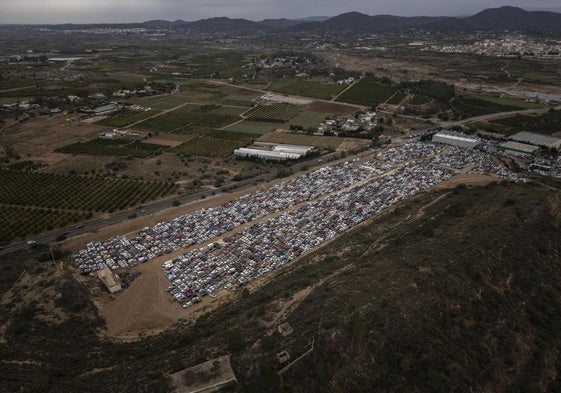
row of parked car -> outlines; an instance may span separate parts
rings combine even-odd
[[[245,195],[222,205],[193,212],[143,229],[135,236],[128,238],[124,236],[114,237],[101,242],[92,242],[74,255],[75,264],[85,272],[95,271],[107,266],[114,270],[141,263],[191,245],[204,243],[211,239],[231,231],[241,225],[310,201],[315,203],[301,207],[306,209],[320,201],[340,198],[341,193],[335,197],[330,195],[337,191],[357,186],[356,192],[371,183],[375,185],[382,179],[374,179],[382,174],[392,173],[402,166],[415,172],[421,182],[416,187],[420,190],[445,179],[444,173],[451,175],[453,169],[457,170],[471,164],[478,171],[496,173],[510,180],[521,181],[519,177],[494,162],[490,156],[483,152],[446,147],[430,143],[417,142],[403,145],[384,150],[377,155],[377,159],[361,164],[354,161],[335,166],[327,166],[310,173],[268,187],[264,190]],[[261,269],[276,268],[304,251],[297,240],[292,241],[283,255],[271,256],[272,262]],[[324,234],[318,237],[320,242],[353,225],[354,216],[341,223],[333,224],[333,228],[326,228]],[[335,210],[326,210],[323,215],[328,218],[335,213],[345,218],[345,203],[353,204],[357,202],[344,199]],[[387,193],[396,192],[399,197],[401,189],[408,190],[405,186],[397,186],[393,183],[382,183],[388,188]],[[207,288],[202,281],[199,286],[213,291],[212,284]],[[313,219],[315,224],[325,218],[318,216]],[[294,250],[294,255],[290,254],[291,247],[301,247]],[[289,231],[299,233],[300,229],[296,227]],[[170,277],[172,282],[178,277]],[[248,279],[241,276],[242,282]]]
[[[165,263],[166,275],[171,283],[169,289],[177,301],[187,308],[193,300],[222,289],[231,290],[245,285],[255,279],[288,263],[313,248],[395,204],[451,177],[460,170],[470,166],[474,172],[492,173],[513,181],[526,181],[496,163],[488,154],[475,150],[467,150],[454,147],[446,147],[446,153],[439,154],[444,147],[424,144],[409,144],[393,150],[398,158],[394,161],[374,161],[361,164],[360,168],[371,172],[387,174],[303,205],[296,209],[251,226],[206,246],[186,253]]]
[[[191,297],[200,294],[209,294],[222,289],[232,289],[240,287],[257,278],[288,263],[312,248],[317,246],[397,203],[453,176],[453,171],[432,164],[426,161],[414,161],[387,175],[354,186],[339,193],[326,196],[274,217],[264,222],[260,222],[224,238],[221,242],[215,242],[202,248],[190,251],[164,264],[168,278],[179,302],[189,302]]]
[[[283,211],[290,207],[352,185],[373,176],[371,172],[355,167],[352,162],[340,165],[324,167],[312,172],[269,187],[263,190],[245,195],[221,205],[193,212],[143,229],[135,236],[128,238],[121,236],[114,237],[101,242],[91,242],[74,256],[78,267],[86,272],[95,271],[107,266],[114,270],[146,261],[181,248],[201,243],[232,230],[236,227],[273,213]]]

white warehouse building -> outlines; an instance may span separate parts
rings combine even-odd
[[[433,136],[432,141],[434,142],[446,144],[455,146],[463,148],[467,148],[472,149],[476,147],[481,144],[481,139],[477,137],[470,135],[464,134],[459,132],[451,131],[444,130],[439,132]]]
[[[234,155],[237,157],[247,158],[248,157],[254,157],[278,161],[284,161],[292,159],[299,159],[301,156],[301,154],[295,153],[290,153],[278,151],[274,151],[258,149],[250,148],[239,148],[234,151]]]
[[[295,160],[302,158],[315,149],[313,146],[290,145],[284,144],[278,144],[262,142],[255,142],[253,146],[245,148],[241,148],[234,150],[234,155],[237,157],[247,158],[248,157],[255,157],[270,160],[280,161]]]

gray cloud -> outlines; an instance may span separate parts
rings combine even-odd
[[[401,0],[259,0],[103,0],[1,0],[0,9],[0,23],[63,23],[70,22],[77,23],[100,22],[137,22],[152,19],[162,19],[173,20],[177,19],[192,20],[216,16],[224,16],[257,20],[268,18],[297,18],[320,15],[330,16],[353,10],[370,14],[390,14],[407,16],[418,15],[469,15],[486,8],[504,5],[538,8],[559,7],[559,0],[543,0],[539,1],[523,0]]]

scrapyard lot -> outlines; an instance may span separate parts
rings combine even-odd
[[[486,153],[422,143],[410,143],[383,150],[368,162],[348,162],[335,166],[328,166],[212,208],[196,211],[144,229],[130,238],[120,236],[96,243],[91,243],[74,255],[76,265],[86,273],[107,266],[115,270],[131,266],[170,254],[170,258],[163,266],[170,285],[167,290],[185,309],[203,297],[223,289],[232,290],[245,285],[259,277],[282,266],[303,254],[401,201],[453,177],[457,173],[462,172],[489,174],[512,181],[525,181],[494,162]],[[180,251],[185,247],[194,248],[184,254]],[[197,248],[197,244],[209,243]]]

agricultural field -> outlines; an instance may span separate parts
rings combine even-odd
[[[514,106],[521,109],[527,109],[542,108],[546,105],[537,103],[525,101],[520,99],[512,98],[500,97],[488,95],[474,94],[470,94],[469,97],[478,99],[493,103],[494,104],[509,106]]]
[[[285,132],[280,131],[267,134],[260,137],[258,141],[262,142],[281,143],[301,145],[314,146],[329,150],[335,150],[344,142],[345,138],[343,138],[332,136],[318,136]],[[370,142],[364,139],[365,143],[369,143]],[[362,140],[354,138],[358,141],[362,141]]]
[[[107,139],[97,138],[86,142],[80,142],[63,147],[56,150],[57,152],[69,154],[85,154],[90,155],[113,156],[119,157],[122,156],[129,156],[139,158],[144,158],[162,151],[169,147],[161,145],[129,140],[130,139]]]
[[[333,114],[346,115],[354,113],[360,110],[360,108],[355,106],[347,105],[339,103],[331,102],[314,101],[306,107],[308,110],[313,112]]]
[[[306,129],[310,127],[317,127],[321,122],[325,120],[329,113],[316,112],[310,111],[303,111],[295,117],[289,122],[289,125],[293,125],[300,126]]]
[[[495,120],[490,123],[493,124],[499,125],[501,129],[496,131],[504,133],[506,135],[510,135],[522,131],[527,131],[550,135],[561,131],[561,110],[557,111],[551,111],[541,115],[536,116],[518,115]]]
[[[450,99],[455,96],[455,87],[454,85],[443,82],[431,80],[423,80],[419,81],[414,81],[402,82],[399,86],[404,89],[408,89],[411,93],[416,94],[427,96],[436,100],[444,103],[448,103]]]
[[[231,96],[227,96],[227,97],[220,100],[219,101],[220,104],[225,105],[242,107],[246,109],[247,110],[255,106],[255,102],[242,98],[244,97]]]
[[[371,77],[366,77],[357,83],[338,97],[337,101],[360,105],[369,106],[374,107],[386,101],[396,93],[397,89],[393,87],[379,84],[375,78]]]
[[[67,175],[0,170],[0,180],[3,185],[3,191],[0,195],[0,204],[49,208],[50,209],[66,209],[70,210],[108,212],[119,210],[168,195],[176,191],[175,184],[162,182],[148,182],[132,180],[115,180]]]
[[[398,105],[402,100],[406,98],[407,95],[399,92],[396,92],[390,99],[385,102],[392,105]]]
[[[224,130],[229,131],[239,132],[253,134],[257,134],[261,135],[270,132],[279,127],[278,123],[253,122],[252,122],[245,120],[243,121],[224,128]]]
[[[455,113],[463,118],[467,118],[477,116],[489,114],[518,110],[523,108],[518,106],[501,104],[482,99],[467,97],[458,97],[450,102],[450,106]]]
[[[259,97],[261,93],[253,91],[225,85],[209,83],[197,80],[180,83],[180,92],[174,95],[177,99],[182,98],[184,102],[190,102],[204,104],[215,104],[237,106],[248,108],[254,106],[253,99]]]
[[[119,128],[127,126],[132,123],[147,119],[147,118],[158,114],[161,111],[148,110],[150,111],[137,111],[125,109],[114,115],[106,118],[96,122],[95,124],[104,126],[115,127]]]
[[[186,105],[186,106],[138,124],[135,128],[152,132],[173,132],[182,133],[185,128],[189,126],[215,128],[219,128],[227,125],[239,120],[239,116],[230,114],[220,114],[215,111],[222,108],[218,105],[209,104],[201,106]]]
[[[184,97],[176,95],[165,95],[165,96],[134,98],[126,101],[132,104],[140,105],[146,108],[150,108],[154,110],[167,110],[172,109],[189,101]]]
[[[181,154],[189,153],[197,156],[201,156],[213,158],[223,158],[232,155],[234,149],[248,145],[254,140],[255,135],[253,134],[222,130],[216,130],[216,131],[200,136],[192,140],[186,142],[174,148],[173,152]]]
[[[189,58],[182,62],[181,66],[185,67],[185,75],[195,78],[206,78],[215,76],[219,74],[221,78],[238,77],[248,72],[241,67],[251,59],[247,58],[245,53],[238,51],[221,51],[214,53],[204,53],[198,52],[194,55],[190,55]]]
[[[409,100],[408,104],[414,106],[419,106],[429,104],[433,101],[432,100],[431,98],[425,95],[419,94],[414,94],[410,100]]]
[[[20,89],[40,85],[46,83],[41,79],[8,79],[0,81],[0,92],[5,91],[3,90]]]
[[[281,80],[273,82],[268,89],[269,90],[286,94],[322,99],[329,100],[335,96],[347,86],[344,85],[331,83],[331,84],[312,81],[290,79],[292,80]]]
[[[246,107],[234,106],[222,106],[214,111],[215,114],[219,115],[238,116],[238,117],[249,110],[250,109]]]
[[[0,194],[0,218],[3,224],[0,234],[0,241],[8,241],[69,224],[92,216],[94,212],[111,212],[125,209],[150,200],[154,200],[176,192],[176,184],[169,182],[155,182],[124,180],[112,180],[99,178],[6,170],[0,170],[0,181],[3,186],[3,190]]]
[[[0,227],[0,242],[7,242],[33,234],[37,234],[44,231],[66,226],[70,224],[79,222],[87,217],[87,213],[61,210],[27,207],[0,206],[0,221],[3,223]]]
[[[285,123],[289,121],[299,114],[303,110],[303,106],[283,103],[277,103],[275,104],[260,106],[252,110],[246,114],[247,120],[279,123]]]
[[[191,117],[191,112],[196,110],[201,106],[196,104],[188,104],[171,112],[168,112],[154,118],[145,121],[136,125],[135,129],[151,132],[169,132],[188,124]]]
[[[214,130],[214,128],[206,126],[202,126],[186,125],[188,126],[181,127],[173,131],[173,135],[176,135],[185,137],[190,138],[207,133]]]

